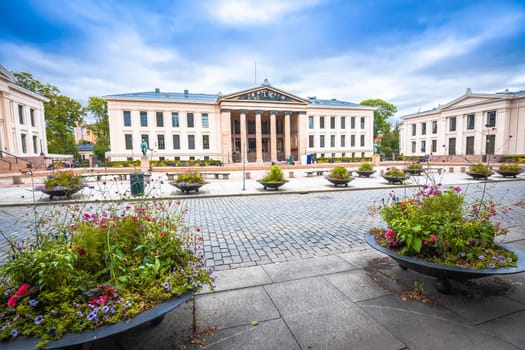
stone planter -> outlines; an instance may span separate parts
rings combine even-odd
[[[477,180],[482,179],[486,179],[492,175],[493,175],[493,172],[492,172],[488,174],[475,173],[471,172],[466,172],[466,174],[470,176],[474,179]]]
[[[66,199],[71,199],[71,196],[76,193],[83,189],[86,185],[78,185],[80,186],[70,187],[64,187],[58,186],[54,188],[41,188],[40,190],[44,193],[50,196],[50,199],[53,199],[55,197],[66,197]]]
[[[342,179],[334,178],[329,176],[325,176],[326,179],[330,182],[336,187],[340,185],[345,185],[343,186],[347,187],[349,182],[352,180],[351,178],[347,179]]]
[[[178,183],[174,181],[169,183],[174,186],[182,192],[185,192],[189,194],[192,191],[199,192],[199,189],[204,185],[208,183],[196,183],[180,182]]]
[[[395,183],[401,184],[410,177],[405,175],[406,176],[399,177],[401,176],[393,176],[383,175],[382,177],[390,183],[393,184],[397,184]]]
[[[263,185],[264,190],[271,189],[273,189],[277,191],[279,188],[280,187],[286,183],[288,181],[274,182],[264,182],[260,180],[255,180],[258,182],[262,185]]]
[[[517,267],[512,267],[492,269],[470,269],[434,263],[399,254],[380,245],[376,241],[374,235],[367,233],[365,237],[368,244],[375,249],[391,257],[399,264],[402,269],[410,269],[436,278],[436,288],[443,293],[448,293],[450,286],[449,280],[466,280],[498,275],[521,273],[525,271],[525,253],[511,246],[499,244],[499,246],[518,255]]]
[[[107,325],[91,330],[87,330],[80,333],[70,333],[55,341],[49,343],[42,349],[52,349],[75,348],[82,349],[84,344],[112,336],[149,323],[154,326],[161,322],[166,314],[181,305],[193,296],[194,292],[188,292],[177,298],[173,298],[158,305],[137,315],[133,318],[129,320],[124,320],[114,324]],[[40,340],[36,338],[28,337],[17,337],[14,341],[8,342],[0,342],[1,349],[10,350],[33,349]]]
[[[362,171],[356,170],[355,172],[357,173],[359,177],[364,177],[368,178],[369,177],[376,172],[376,170]]]
[[[522,171],[515,172],[507,171],[502,171],[496,170],[497,173],[503,177],[511,177],[516,178],[517,174],[518,176]]]
[[[404,170],[405,172],[410,174],[411,175],[415,175],[420,176],[421,174],[424,170],[422,169],[413,169],[405,168]]]

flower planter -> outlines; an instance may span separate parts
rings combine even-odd
[[[488,174],[477,173],[471,172],[467,172],[467,175],[471,176],[472,178],[476,180],[481,179],[486,179],[490,176],[493,175],[493,172],[492,172]]]
[[[401,184],[410,177],[408,176],[401,176],[403,177],[397,176],[393,176],[383,175],[382,177],[390,183],[393,184],[397,184],[395,183]]]
[[[410,269],[429,276],[436,277],[436,286],[439,291],[443,293],[448,293],[450,286],[449,279],[454,280],[467,280],[497,275],[521,273],[525,271],[525,253],[511,246],[499,244],[499,246],[518,255],[517,267],[511,267],[492,269],[470,269],[434,263],[399,254],[380,245],[376,241],[374,235],[367,233],[365,237],[368,244],[375,249],[391,257],[399,264],[402,269]]]
[[[405,168],[404,170],[405,172],[410,174],[411,175],[415,175],[420,176],[423,171],[423,169],[413,169]]]
[[[359,177],[364,177],[368,178],[369,177],[376,172],[376,170],[362,171],[357,170],[356,173],[357,173]]]
[[[53,199],[55,197],[66,197],[67,199],[71,199],[71,196],[81,190],[86,186],[84,185],[79,185],[81,186],[70,187],[72,188],[58,186],[52,189],[53,188],[41,188],[40,190],[44,193],[50,196],[50,199]]]
[[[263,185],[264,190],[271,189],[273,189],[277,191],[279,188],[280,187],[286,183],[288,181],[274,182],[264,182],[260,180],[255,180],[258,182],[262,185]]]
[[[351,178],[347,179],[342,179],[334,178],[329,176],[325,176],[326,179],[330,182],[336,187],[340,185],[345,185],[343,186],[347,187],[349,182],[352,180]]]
[[[516,176],[520,174],[522,171],[515,172],[509,171],[502,171],[496,170],[497,173],[503,177],[511,177],[516,178]]]
[[[191,191],[199,192],[200,187],[208,183],[196,183],[178,182],[180,183],[174,182],[170,182],[170,184],[174,186],[180,190],[180,191],[188,193]]]
[[[193,296],[194,292],[188,292],[177,298],[173,298],[158,305],[137,315],[131,319],[122,321],[114,324],[104,326],[91,330],[87,330],[80,333],[71,333],[67,334],[58,340],[49,343],[42,349],[57,349],[75,347],[82,348],[82,344],[88,343],[118,334],[149,323],[154,326],[161,322],[166,314],[184,303]],[[31,349],[39,342],[39,339],[31,337],[17,337],[14,341],[6,342],[0,342],[1,348],[6,350]]]

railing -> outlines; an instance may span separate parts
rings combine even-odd
[[[18,164],[19,160],[26,163],[26,168],[33,168],[33,163],[29,160],[17,156],[8,152],[0,150],[0,161],[7,163],[9,165],[9,169],[11,172],[12,168],[12,164],[13,164],[10,160],[6,159],[4,159],[5,154],[6,155],[10,158],[14,158],[15,160],[15,164]]]

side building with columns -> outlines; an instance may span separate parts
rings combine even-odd
[[[472,162],[487,161],[499,161],[508,156],[525,155],[525,91],[511,92],[507,90],[500,93],[474,93],[468,88],[465,94],[444,105],[439,106],[431,110],[403,116],[400,128],[400,146],[401,154],[405,156],[431,156],[432,161],[458,161],[463,162],[467,160]]]
[[[329,100],[318,99],[314,97],[302,98],[272,86],[266,81],[260,86],[226,95],[216,94],[190,93],[187,89],[181,93],[161,92],[159,88],[151,92],[131,93],[103,96],[108,104],[110,130],[111,160],[138,159],[142,155],[140,145],[143,139],[149,144],[148,157],[155,160],[170,160],[213,159],[228,163],[259,163],[285,161],[291,156],[297,161],[305,160],[309,154],[312,159],[323,157],[345,157],[354,158],[371,157],[373,153],[373,107],[333,99]]]

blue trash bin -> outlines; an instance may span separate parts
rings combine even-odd
[[[307,164],[312,164],[312,158],[311,154],[307,154]]]
[[[132,173],[134,174],[130,174],[130,181],[131,195],[134,196],[140,196],[144,195],[144,173]]]

